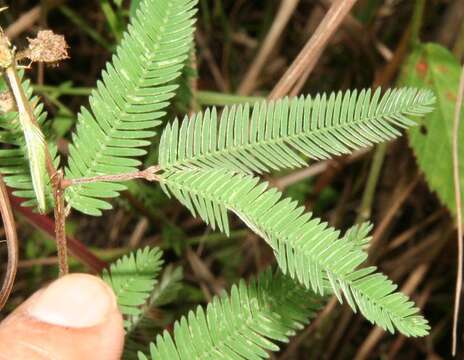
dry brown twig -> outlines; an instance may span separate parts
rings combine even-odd
[[[42,10],[41,5],[37,5],[21,15],[16,21],[6,28],[5,33],[7,37],[11,40],[17,37],[22,33],[31,29],[36,22],[40,20]],[[47,0],[47,6],[48,10],[58,6],[66,1],[64,0]]]
[[[335,0],[331,7],[321,22],[313,35],[306,44],[295,59],[290,67],[275,86],[268,98],[271,100],[279,98],[286,95],[290,92],[291,88],[303,73],[308,77],[319,59],[330,38],[341,24],[357,0]],[[274,185],[280,189],[283,189],[288,186],[307,177],[314,176],[326,170],[329,166],[330,162],[326,161],[294,173],[290,174],[275,181]],[[357,154],[351,154],[352,161],[363,155],[362,150]]]
[[[392,197],[392,201],[391,205],[380,223],[376,228],[373,234],[373,238],[370,244],[369,253],[373,253],[376,248],[377,244],[382,236],[385,232],[392,221],[397,215],[399,210],[403,204],[407,199],[418,183],[420,178],[421,177],[417,176],[411,180],[401,188],[398,189],[396,193]]]
[[[18,245],[16,227],[6,186],[1,175],[0,176],[0,211],[4,227],[8,252],[8,260],[4,279],[0,293],[0,310],[3,308],[12,290],[16,274],[18,261]]]
[[[448,212],[445,207],[439,209],[430,215],[422,221],[416,224],[410,228],[401,233],[390,241],[387,246],[386,251],[391,251],[396,249],[404,244],[418,233],[418,232],[423,230],[432,223],[438,220]]]
[[[313,35],[306,44],[287,71],[282,77],[269,96],[269,99],[276,99],[290,93],[293,86],[301,80],[301,76],[308,77],[319,59],[323,51],[327,45],[328,41],[338,28],[357,0],[337,0],[332,5]]]
[[[463,275],[463,263],[464,251],[463,246],[462,199],[460,183],[459,162],[459,131],[461,112],[464,94],[464,65],[461,71],[461,75],[455,109],[453,128],[452,145],[453,169],[456,207],[457,227],[458,231],[457,240],[458,254],[456,286],[454,311],[453,318],[452,351],[452,355],[456,356],[457,340],[458,324]]]
[[[38,5],[23,14],[12,24],[5,30],[6,35],[11,39],[15,38],[19,35],[24,31],[31,28],[38,20],[40,18],[41,10],[40,4]]]

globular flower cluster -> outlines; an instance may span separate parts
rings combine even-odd
[[[25,55],[33,62],[42,62],[51,64],[55,64],[61,60],[69,58],[68,51],[67,52],[68,46],[65,40],[64,36],[56,34],[50,30],[39,31],[36,38],[28,38],[29,46]]]

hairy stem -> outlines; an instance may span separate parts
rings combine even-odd
[[[16,197],[9,192],[12,205],[15,211],[23,216],[27,222],[48,236],[56,241],[55,232],[55,221],[49,217],[35,212],[30,208],[21,205],[24,200]],[[96,274],[100,274],[102,270],[108,267],[107,262],[102,260],[91,251],[81,242],[73,237],[67,236],[67,245],[71,254],[83,264],[84,264]]]
[[[63,189],[70,186],[82,184],[86,183],[105,182],[113,182],[128,181],[136,179],[144,179],[148,181],[158,181],[159,177],[155,174],[160,170],[160,166],[151,166],[146,169],[129,173],[109,175],[102,175],[91,177],[82,178],[74,179],[64,179],[61,184]]]
[[[55,235],[56,239],[58,256],[59,264],[59,275],[61,276],[65,275],[69,273],[68,256],[65,226],[66,214],[65,216],[64,193],[64,189],[62,185],[63,179],[63,173],[60,169],[52,180],[53,186],[53,190],[55,202],[54,210],[55,224]]]

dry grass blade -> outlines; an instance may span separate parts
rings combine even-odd
[[[453,357],[456,354],[457,342],[458,320],[459,316],[460,300],[462,288],[463,272],[463,235],[462,210],[460,184],[458,143],[459,137],[459,130],[462,102],[463,104],[464,90],[464,66],[462,67],[458,95],[456,102],[454,119],[453,134],[453,170],[455,189],[456,206],[458,234],[457,242],[458,248],[458,253],[457,276],[456,281],[455,302],[453,318],[453,330],[452,351]]]
[[[23,32],[29,29],[40,18],[41,10],[40,6],[38,5],[23,14],[12,24],[5,30],[6,35],[11,39],[15,38]]]
[[[0,310],[3,308],[12,290],[16,274],[18,262],[18,243],[15,223],[6,187],[2,177],[0,174],[0,211],[4,227],[6,237],[6,241],[8,249],[8,261],[5,276],[0,293]]]
[[[292,88],[299,80],[303,74],[307,77],[314,67],[327,44],[330,38],[338,28],[357,0],[336,0],[333,4],[320,24],[313,35],[306,44],[285,74],[274,88],[269,97],[271,99],[277,99],[289,93]]]

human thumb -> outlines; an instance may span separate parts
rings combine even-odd
[[[99,278],[88,274],[71,274],[60,278],[36,293],[19,307],[0,324],[0,359],[59,359],[112,360],[119,359],[122,352],[124,337],[123,320],[117,306],[116,299],[110,287]]]

